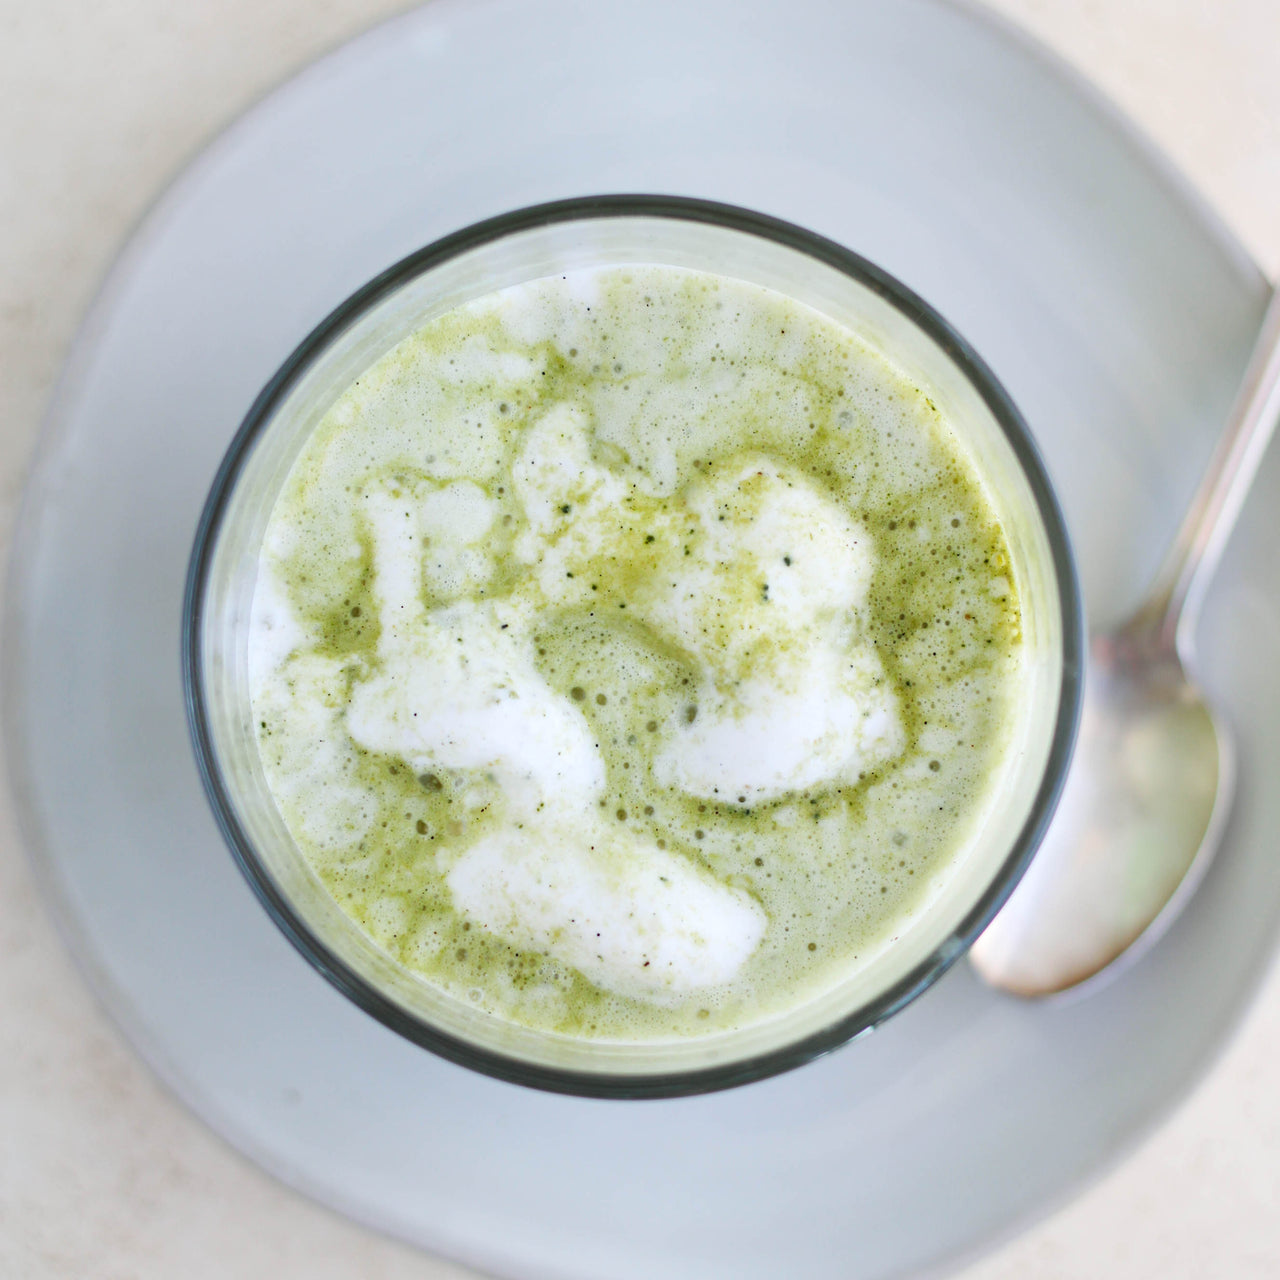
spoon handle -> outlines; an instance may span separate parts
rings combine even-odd
[[[1148,600],[1126,629],[1132,639],[1144,638],[1148,644],[1163,652],[1177,652],[1185,661],[1191,657],[1195,630],[1202,602],[1280,415],[1280,290],[1274,290],[1226,428],[1171,547]]]

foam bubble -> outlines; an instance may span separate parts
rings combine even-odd
[[[500,832],[474,843],[446,877],[458,907],[490,930],[520,946],[550,953],[601,986],[623,994],[651,997],[667,993],[682,994],[731,981],[756,947],[766,928],[765,912],[746,893],[728,888],[680,857],[589,820],[571,826],[555,824]]]

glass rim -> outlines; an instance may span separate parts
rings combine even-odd
[[[273,921],[310,965],[359,1008],[405,1038],[447,1060],[504,1081],[555,1093],[607,1099],[670,1098],[708,1093],[756,1081],[801,1066],[876,1028],[930,987],[968,950],[1016,887],[1044,836],[1064,785],[1079,721],[1085,649],[1083,604],[1065,520],[1029,427],[998,379],[973,348],[933,307],[886,271],[850,249],[795,224],[737,206],[697,198],[640,194],[609,194],[568,199],[526,207],[478,222],[414,251],[373,278],[343,301],[304,338],[255,398],[219,466],[198,523],[185,586],[181,627],[181,662],[186,712],[200,778],[221,832],[244,877]],[[531,1062],[470,1043],[421,1020],[366,980],[317,936],[273,878],[244,831],[217,761],[205,700],[201,642],[205,586],[227,505],[250,451],[279,408],[333,341],[403,284],[454,258],[515,233],[566,223],[627,217],[707,224],[767,240],[828,265],[873,291],[940,347],[980,397],[1003,432],[1029,488],[1048,541],[1061,612],[1062,664],[1057,713],[1047,760],[1029,812],[1007,856],[968,913],[929,956],[884,991],[821,1028],[781,1046],[729,1063],[649,1073],[576,1070]]]

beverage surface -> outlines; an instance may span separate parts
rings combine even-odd
[[[1006,758],[1022,673],[1020,611],[1005,538],[964,447],[924,393],[855,334],[778,293],[703,273],[637,266],[554,277],[495,294],[432,321],[371,366],[334,404],[300,454],[268,522],[253,605],[248,668],[261,758],[275,801],[301,852],[342,908],[394,959],[461,1000],[522,1024],[581,1037],[659,1039],[738,1027],[803,1002],[877,956],[921,910],[972,843]]]

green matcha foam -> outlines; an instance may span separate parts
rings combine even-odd
[[[532,1027],[602,1038],[658,1038],[738,1026],[810,998],[877,956],[965,855],[1002,767],[1021,674],[1019,608],[1004,538],[965,453],[926,397],[855,335],[778,293],[704,274],[657,267],[597,270],[520,285],[438,318],[385,355],[334,404],[299,458],[269,521],[253,608],[249,674],[261,756],[274,798],[301,851],[341,906],[396,960],[459,998]]]

